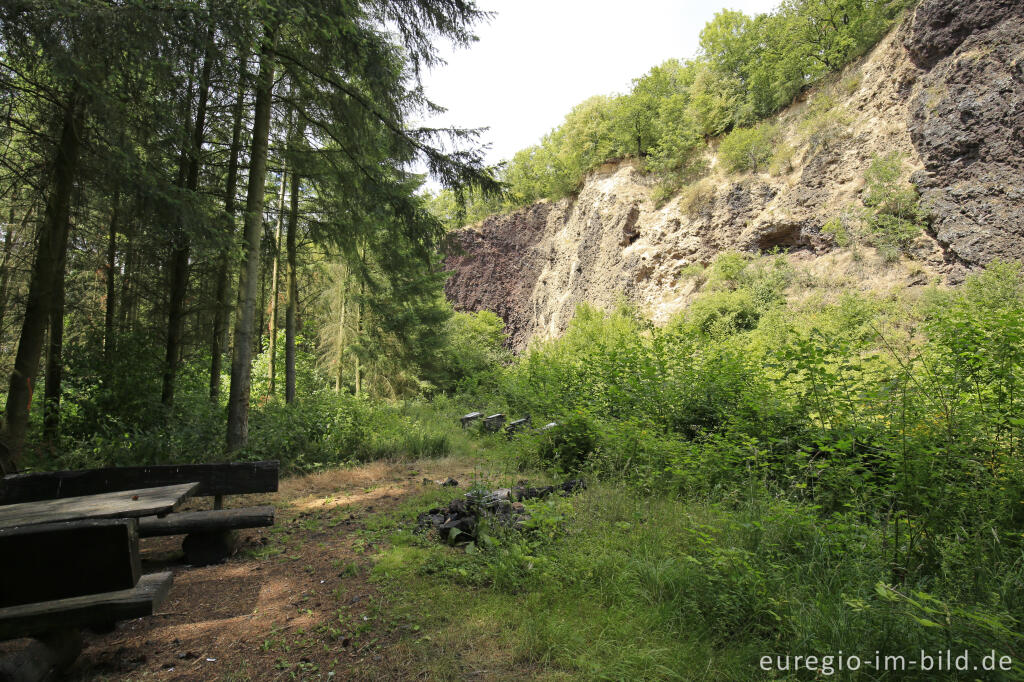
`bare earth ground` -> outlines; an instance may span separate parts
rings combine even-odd
[[[450,475],[465,481],[475,475],[473,461],[452,458],[405,463],[374,462],[363,466],[282,480],[279,494],[228,499],[225,507],[272,503],[278,508],[275,528],[242,530],[240,552],[220,566],[194,567],[182,564],[179,537],[143,539],[142,543],[143,571],[174,570],[174,582],[168,597],[154,617],[122,622],[109,634],[84,633],[83,652],[68,675],[71,680],[138,680],[417,679],[420,671],[404,668],[388,651],[401,632],[399,624],[383,622],[381,607],[384,597],[368,579],[373,550],[358,533],[367,515],[394,508],[400,501],[423,489],[423,478],[442,479]]]

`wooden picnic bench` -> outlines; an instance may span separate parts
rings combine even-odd
[[[199,484],[192,494],[197,497],[214,497],[212,510],[171,512],[163,516],[147,516],[140,519],[138,530],[140,537],[186,535],[182,545],[187,561],[195,566],[218,562],[231,555],[237,546],[236,529],[273,526],[275,513],[272,505],[224,509],[223,496],[232,495],[276,492],[278,488],[279,463],[275,460],[249,463],[162,465],[119,467],[7,475],[0,482],[0,517],[6,506],[41,500],[54,500],[66,497],[125,491],[145,486],[163,486],[194,482]]]
[[[51,678],[54,671],[72,663],[82,647],[79,631],[83,626],[107,631],[119,620],[150,616],[165,598],[173,579],[171,571],[142,576],[139,548],[139,516],[169,513],[199,487],[196,482],[91,495],[21,502],[0,506],[0,555],[5,559],[0,574],[0,641],[29,637],[34,639],[26,647],[0,660],[0,679],[30,682]]]

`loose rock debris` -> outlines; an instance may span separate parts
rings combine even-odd
[[[454,500],[445,507],[438,507],[417,515],[418,528],[421,532],[436,528],[441,539],[451,544],[460,544],[475,541],[480,520],[485,517],[493,523],[520,530],[529,516],[521,501],[542,498],[555,493],[565,496],[586,490],[584,479],[570,479],[561,484],[537,487],[529,487],[526,481],[520,481],[514,488],[504,488],[491,491],[472,491]]]

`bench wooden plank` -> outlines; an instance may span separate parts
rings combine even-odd
[[[196,481],[200,483],[195,496],[208,496],[276,492],[278,488],[279,464],[276,460],[246,463],[161,465],[47,472],[9,475],[0,480],[0,505],[79,496],[149,487],[164,486]]]
[[[497,413],[489,416],[484,419],[484,429],[488,431],[495,432],[499,431],[505,423],[505,415],[501,413]]]
[[[132,588],[141,576],[138,523],[136,519],[103,519],[24,526],[0,530],[0,557],[4,558],[0,576],[0,607],[4,607]]]
[[[141,537],[152,537],[248,528],[274,526],[275,510],[272,505],[254,507],[174,513],[162,518],[152,517],[143,518],[139,522],[139,533]]]
[[[198,483],[183,483],[183,484],[75,497],[12,504],[0,506],[0,528],[94,518],[112,518],[137,517],[166,514],[192,494],[197,487]]]
[[[483,413],[479,412],[471,412],[461,417],[460,421],[462,428],[466,428],[469,424],[475,420],[484,417]]]
[[[92,624],[100,624],[152,615],[162,602],[170,588],[173,578],[170,571],[143,576],[135,587],[124,590],[23,605],[0,608],[0,640],[39,635],[53,631],[85,627]]]

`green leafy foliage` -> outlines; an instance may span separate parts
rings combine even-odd
[[[587,173],[604,162],[629,157],[641,161],[645,168],[659,176],[658,201],[663,200],[706,172],[706,140],[734,131],[722,141],[727,157],[723,164],[731,170],[763,170],[777,151],[772,127],[756,124],[790,103],[803,90],[863,54],[882,37],[909,0],[788,0],[772,13],[752,17],[735,10],[721,10],[700,32],[701,53],[693,60],[668,60],[635,80],[630,91],[623,95],[591,97],[574,108],[561,124],[535,145],[516,153],[502,174],[510,195],[499,201],[478,194],[468,197],[465,210],[447,223],[454,227],[542,199],[557,199],[576,191]],[[845,131],[846,118],[829,97],[816,97],[801,130],[813,149],[836,145]],[[453,197],[437,197],[437,213],[452,217]],[[772,167],[774,173],[785,173],[791,151],[782,150],[785,157]]]
[[[924,229],[925,215],[919,204],[917,191],[913,186],[901,182],[903,157],[897,152],[891,152],[883,156],[874,158],[865,175],[866,186],[862,198],[866,211],[864,219],[872,242],[890,254],[897,254],[905,249]]]
[[[737,128],[724,137],[719,147],[719,157],[727,169],[734,172],[747,171],[757,172],[761,169],[772,159],[776,146],[777,131],[774,126],[762,124],[752,128]]]
[[[587,677],[671,677],[700,664],[710,679],[748,679],[764,651],[874,649],[902,656],[932,649],[1004,653],[1018,660],[1024,596],[1021,565],[1024,474],[1019,455],[1024,423],[1018,416],[1024,370],[1024,281],[1020,264],[995,263],[956,290],[932,290],[914,305],[849,293],[832,302],[786,303],[783,294],[796,279],[786,257],[727,253],[701,272],[704,292],[683,316],[658,329],[625,305],[604,313],[583,305],[563,337],[534,345],[504,370],[491,403],[561,422],[558,430],[518,439],[513,451],[521,467],[543,466],[556,473],[583,472],[590,485],[585,495],[530,506],[531,521],[521,534],[488,529],[487,540],[463,555],[434,544],[402,578],[401,592],[444,607],[445,629],[473,642],[480,614],[497,617],[524,660]],[[446,660],[453,652],[430,641],[429,661]],[[444,578],[462,586],[454,604]],[[612,646],[626,637],[631,648]]]
[[[851,246],[856,250],[862,244],[874,245],[887,260],[898,260],[925,228],[927,216],[919,201],[919,197],[915,187],[903,180],[903,156],[897,152],[891,152],[885,155],[874,157],[865,174],[865,187],[861,196],[861,207],[849,206],[838,216],[829,221],[823,228],[824,233],[832,235],[839,246]]]

